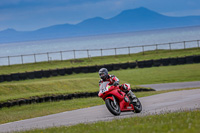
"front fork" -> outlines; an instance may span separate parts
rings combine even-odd
[[[127,96],[131,98],[132,99],[136,98],[135,94],[130,90],[129,90],[127,94]]]
[[[114,104],[116,107],[117,103],[117,102],[114,96],[112,94]]]

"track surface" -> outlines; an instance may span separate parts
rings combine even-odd
[[[130,117],[146,115],[157,113],[157,114],[170,111],[176,111],[200,108],[200,89],[195,89],[193,90],[188,90],[178,91],[160,94],[146,97],[140,98],[140,100],[143,106],[143,110],[141,114],[136,114],[132,112],[121,113],[121,115],[116,117],[111,114],[104,105],[97,106],[88,108],[80,109],[72,111],[69,111],[52,115],[45,116],[41,117],[13,122],[0,125],[0,132],[9,132],[16,131],[27,130],[35,128],[45,128],[55,126],[65,126],[74,125],[80,123],[86,123],[99,121],[103,121],[116,119]]]
[[[156,91],[165,90],[177,89],[184,88],[193,88],[200,87],[200,81],[194,81],[192,82],[183,82],[169,83],[155,84],[144,85],[140,85],[140,86],[145,87],[150,87],[156,90]]]

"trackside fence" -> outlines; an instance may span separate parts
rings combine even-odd
[[[0,82],[4,82],[15,81],[30,79],[41,78],[46,77],[57,76],[70,75],[74,73],[91,73],[98,72],[100,68],[106,67],[109,71],[122,69],[126,69],[131,68],[129,69],[139,68],[156,67],[161,66],[176,65],[185,64],[200,63],[200,55],[195,55],[193,56],[178,57],[170,58],[165,58],[153,60],[148,60],[131,62],[121,63],[111,64],[107,64],[101,65],[76,67],[68,68],[52,69],[46,70],[42,70],[29,72],[19,73],[15,73],[4,75],[0,75]]]
[[[174,42],[158,44],[148,45],[137,46],[121,47],[116,48],[100,49],[93,49],[73,50],[59,51],[53,52],[41,53],[29,54],[12,56],[8,56],[0,57],[0,66],[4,66],[16,64],[34,63],[46,61],[48,62],[58,60],[62,61],[65,60],[74,59],[85,58],[98,57],[103,56],[114,55],[129,54],[143,52],[141,53],[145,54],[145,51],[156,50],[165,49],[170,50],[177,49],[196,48],[200,48],[200,40],[192,40],[188,41]]]
[[[0,75],[0,82],[18,81],[21,80],[32,79],[46,77],[64,75],[68,74],[69,75],[75,73],[89,73],[98,72],[99,69],[103,67],[107,68],[109,71],[122,69],[126,69],[130,68],[133,69],[137,67],[138,68],[158,67],[161,66],[176,65],[185,64],[200,63],[200,55],[195,55],[193,56],[178,57],[172,58],[167,58],[152,60],[148,60],[131,62],[114,64],[108,64],[96,66],[88,66],[72,68],[55,69],[51,70],[44,70],[31,72],[19,73],[12,74],[6,75]],[[0,102],[0,109],[4,107],[10,107],[19,105],[19,106],[27,104],[37,103],[48,102],[53,101],[66,100],[74,98],[89,97],[93,97],[97,96],[98,92],[82,92],[84,93],[67,94],[59,95],[55,95],[40,97],[34,97],[26,99],[18,99],[5,102]],[[154,91],[153,89],[145,88],[137,87],[139,88],[133,89],[134,92],[143,91]]]

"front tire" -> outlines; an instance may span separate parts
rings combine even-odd
[[[106,107],[108,108],[108,109],[112,114],[118,116],[116,115],[120,115],[121,112],[119,104],[118,105],[117,101],[115,106],[114,101],[108,98],[108,99],[105,100]]]
[[[138,98],[137,97],[137,101],[134,105],[133,103],[134,109],[135,114],[136,113],[140,113],[142,110],[142,105]]]

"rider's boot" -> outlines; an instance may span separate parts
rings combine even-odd
[[[137,98],[134,93],[130,90],[129,89],[128,93],[127,93],[130,98],[131,102],[131,103],[136,104],[137,102]]]

